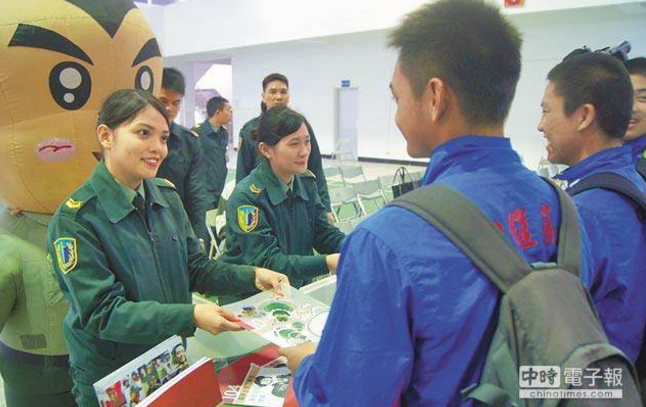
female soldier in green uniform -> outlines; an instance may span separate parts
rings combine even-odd
[[[289,275],[292,286],[297,287],[316,276],[335,271],[339,253],[345,235],[327,221],[327,211],[320,198],[315,177],[307,168],[308,160],[311,150],[310,138],[304,117],[284,106],[277,106],[267,110],[260,118],[256,137],[259,141],[258,147],[262,157],[260,163],[247,177],[237,184],[227,205],[227,248],[222,260],[238,264],[255,264],[280,270]],[[230,302],[236,298],[220,298],[221,303]],[[313,255],[313,249],[320,253],[329,255]]]
[[[97,136],[104,150],[104,160],[98,164],[91,177],[60,206],[51,220],[48,235],[51,244],[50,253],[63,291],[72,305],[65,321],[64,332],[69,349],[75,397],[79,406],[98,406],[92,387],[93,383],[172,335],[191,336],[197,326],[214,334],[224,331],[240,329],[234,316],[211,304],[192,305],[190,291],[197,291],[217,295],[277,288],[288,279],[284,275],[260,268],[237,266],[209,260],[202,251],[174,186],[167,181],[154,178],[161,163],[166,156],[169,127],[164,108],[157,99],[144,91],[130,89],[115,92],[105,102],[100,112]]]

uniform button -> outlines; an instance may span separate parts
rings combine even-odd
[[[173,241],[177,241],[178,239],[178,237],[176,233],[173,233],[172,238]]]

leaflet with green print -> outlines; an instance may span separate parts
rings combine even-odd
[[[241,318],[246,328],[281,347],[288,347],[309,341],[319,343],[329,311],[329,306],[305,294],[290,286],[287,296],[280,298],[275,298],[272,292],[264,292],[234,303],[222,307]]]

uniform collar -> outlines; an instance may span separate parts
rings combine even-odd
[[[280,181],[271,169],[269,163],[264,159],[263,158],[258,166],[258,171],[264,186],[267,191],[269,199],[272,205],[277,205],[287,199],[287,192],[285,186],[285,184]],[[295,175],[292,185],[292,191],[295,196],[299,196],[304,200],[310,200],[307,192],[303,186],[301,178],[297,175]]]
[[[175,136],[179,138],[181,138],[181,129],[180,125],[179,125],[173,121],[170,125],[170,134],[171,136]]]
[[[634,164],[631,152],[631,148],[627,146],[615,147],[602,150],[590,156],[578,163],[570,167],[559,174],[555,178],[562,180],[567,181],[569,186],[571,186],[580,180],[596,173],[605,172],[621,172],[624,170],[634,170]]]
[[[642,158],[646,158],[642,155],[646,153],[646,134],[638,137],[632,140],[625,141],[625,145],[629,146],[632,150],[632,153],[635,159],[638,160]]]
[[[510,140],[505,137],[498,137],[471,135],[465,135],[446,142],[437,147],[431,155],[429,164],[425,174],[423,184],[427,185],[437,180],[440,175],[457,170],[461,172],[470,172],[484,168],[505,164],[516,163],[521,164],[520,156],[511,148]]]
[[[217,133],[221,130],[222,126],[216,126],[208,119],[204,122],[207,123],[208,123],[209,129],[210,127],[212,133]]]
[[[121,186],[109,172],[106,167],[104,161],[101,161],[95,169],[90,179],[90,182],[97,196],[109,219],[112,223],[116,223],[122,220],[131,212],[136,209],[129,198]],[[148,202],[165,207],[169,206],[168,202],[151,180],[144,180],[145,188],[147,192]]]

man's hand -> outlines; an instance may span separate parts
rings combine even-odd
[[[315,353],[316,349],[316,345],[311,342],[305,342],[305,343],[292,347],[279,349],[279,354],[287,359],[287,365],[290,370],[294,373],[298,368],[303,358],[311,354]]]
[[[225,310],[214,304],[196,304],[194,308],[194,319],[196,327],[204,330],[214,335],[227,331],[239,331],[244,329],[239,325],[240,319],[233,314]]]
[[[263,268],[255,268],[255,284],[258,289],[262,291],[273,290],[276,296],[280,297],[284,296],[283,287],[289,287],[289,280],[287,276],[283,274],[275,272],[271,270]]]
[[[336,219],[333,213],[332,212],[328,212],[327,215],[327,217],[329,224],[333,224],[336,223]]]

